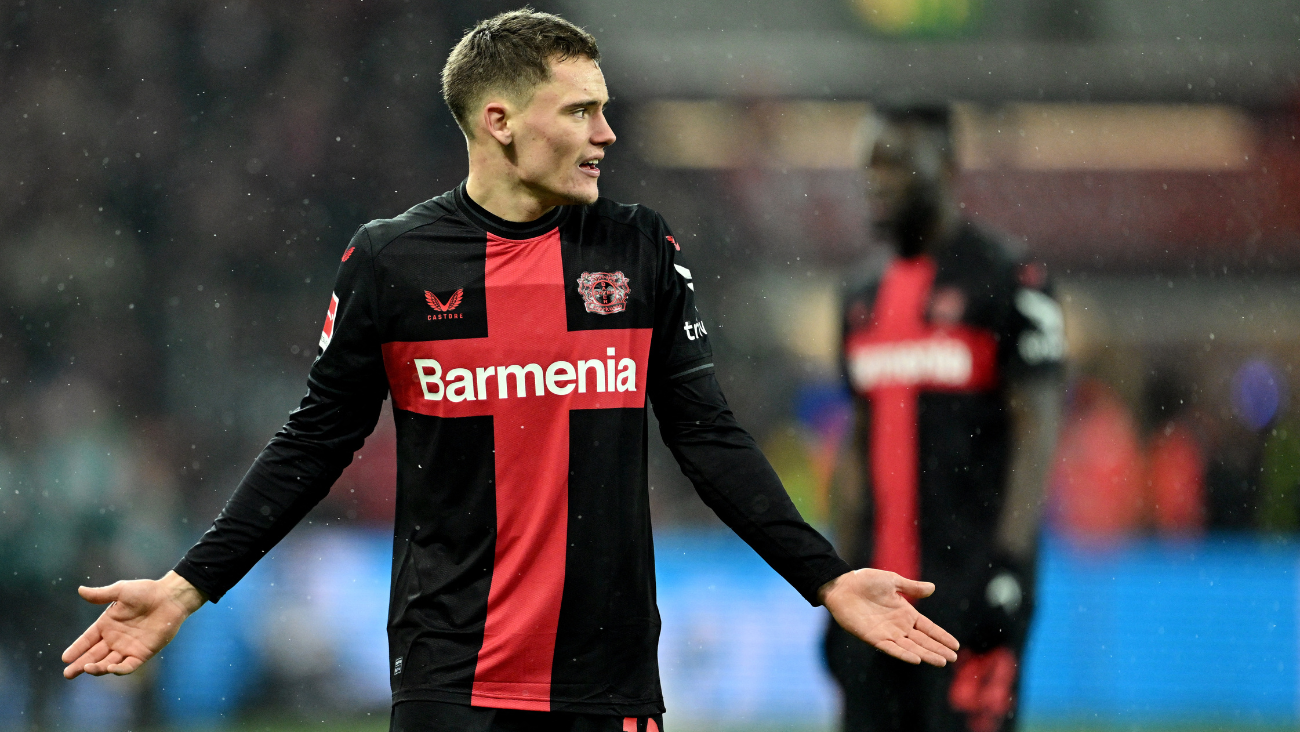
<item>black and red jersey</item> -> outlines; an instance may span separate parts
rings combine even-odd
[[[970,224],[963,224],[956,234],[930,254],[893,260],[866,285],[849,293],[844,305],[842,366],[860,409],[857,441],[869,488],[865,515],[857,544],[860,564],[894,571],[908,577],[945,583],[950,601],[961,597],[962,578],[982,578],[992,552],[1009,464],[1010,437],[1003,390],[1008,381],[1059,370],[1064,349],[1061,309],[1047,291],[1044,271],[1037,265],[1019,263],[1000,243]]]
[[[659,629],[647,480],[647,397],[656,411],[664,439],[705,502],[812,603],[818,587],[849,569],[824,539],[801,519],[754,442],[735,422],[715,379],[706,329],[695,307],[693,276],[664,220],[646,207],[608,202],[557,208],[538,221],[520,224],[500,220],[470,200],[462,186],[392,219],[371,222],[359,230],[345,250],[306,398],[254,464],[213,526],[175,569],[215,601],[321,499],[373,428],[386,393],[392,395],[397,434],[398,484],[389,629],[393,701],[434,700],[503,708],[642,716],[663,711],[656,658]]]

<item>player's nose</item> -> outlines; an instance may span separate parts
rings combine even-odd
[[[603,112],[597,114],[595,118],[590,141],[592,144],[603,148],[613,144],[617,139]]]

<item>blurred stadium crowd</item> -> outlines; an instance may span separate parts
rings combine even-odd
[[[2,9],[0,209],[5,267],[0,297],[0,604],[5,608],[0,646],[17,661],[5,678],[31,680],[39,709],[57,681],[57,656],[83,618],[75,586],[165,572],[219,509],[251,457],[284,419],[302,391],[341,246],[360,222],[402,209],[460,181],[464,144],[437,92],[437,71],[458,30],[478,19],[480,7],[386,4],[375,10],[347,2],[316,13],[303,4],[198,3],[133,4],[16,2]],[[384,497],[336,498],[337,517],[383,523]]]
[[[14,0],[0,8],[0,606],[0,717],[59,708],[64,692],[56,658],[87,618],[74,587],[165,572],[217,513],[248,463],[296,404],[315,350],[339,252],[360,222],[397,213],[460,182],[465,145],[439,95],[437,71],[461,30],[512,3],[406,2],[103,2]],[[1217,530],[1300,531],[1300,414],[1287,390],[1296,381],[1300,251],[1300,113],[1293,107],[1247,110],[1256,161],[1226,172],[1014,169],[972,164],[962,180],[971,215],[1027,242],[1056,278],[1067,311],[1074,385],[1049,507],[1055,530],[1097,544],[1148,533],[1184,537]],[[610,117],[623,142],[611,150],[604,195],[661,209],[692,253],[727,392],[742,420],[759,436],[802,510],[822,524],[850,416],[835,362],[836,292],[862,262],[879,254],[867,239],[860,178],[850,164],[791,166],[776,122],[802,114],[856,124],[867,104],[812,109],[756,99],[731,100],[749,158],[710,161],[654,144],[653,126],[666,109],[634,96],[618,100]],[[311,522],[385,527],[391,519],[392,437],[388,417]],[[651,465],[658,526],[711,522],[663,450]],[[693,102],[700,124],[731,112]]]

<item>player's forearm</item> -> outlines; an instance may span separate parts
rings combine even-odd
[[[802,519],[777,476],[749,434],[736,423],[712,374],[674,387],[671,394],[660,394],[655,406],[666,443],[703,500],[717,515],[811,603],[819,604],[818,590],[827,582],[850,570],[824,537]]]
[[[1005,497],[997,529],[998,548],[1011,558],[1021,562],[1032,560],[1036,545],[1046,484],[1054,455],[1062,408],[1062,381],[1054,375],[1022,380],[1008,385],[1007,401],[1011,419],[1012,450]]]
[[[327,398],[313,388],[288,423],[263,450],[209,530],[175,567],[175,571],[207,594],[215,603],[322,500],[374,427],[381,403],[373,399],[343,400]]]
[[[243,578],[262,557],[281,540],[327,494],[329,486],[342,470],[316,464],[303,470],[296,480],[288,481],[267,475],[258,459],[208,530],[173,569],[203,591],[215,602]]]

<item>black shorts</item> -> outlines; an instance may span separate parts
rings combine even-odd
[[[646,717],[620,717],[604,715],[498,709],[430,701],[406,701],[394,705],[391,717],[390,732],[654,732],[663,730],[662,715]]]

